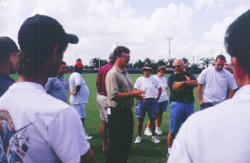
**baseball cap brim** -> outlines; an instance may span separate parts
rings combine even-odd
[[[143,72],[145,70],[150,70],[151,72],[152,68],[150,67],[144,67],[142,68]]]
[[[72,34],[66,34],[66,41],[69,43],[73,44],[77,44],[79,41],[78,37],[76,35]]]

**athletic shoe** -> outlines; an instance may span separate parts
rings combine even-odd
[[[148,136],[152,136],[152,134],[151,129],[147,127],[144,132],[145,135]]]
[[[86,133],[85,134],[85,138],[88,140],[92,139],[93,137],[89,135]]]
[[[155,132],[157,135],[161,135],[162,133],[161,129],[158,127],[156,127]]]
[[[134,143],[136,144],[141,143],[142,143],[142,137],[141,136],[137,136]]]
[[[151,141],[156,144],[160,143],[160,141],[158,137],[159,136],[152,136]]]

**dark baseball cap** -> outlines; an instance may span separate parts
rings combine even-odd
[[[42,44],[51,43],[57,43],[61,42],[68,43],[76,44],[79,40],[77,36],[73,34],[70,34],[66,33],[62,25],[55,19],[51,17],[44,15],[36,14],[36,15],[25,20],[23,24],[21,26],[18,33],[18,42],[22,51],[28,49],[32,46],[34,47],[39,46],[39,47],[44,45]]]
[[[19,51],[17,46],[16,44],[11,38],[7,37],[0,37],[0,56],[3,60],[3,58],[7,58],[9,55],[9,54],[18,52]]]

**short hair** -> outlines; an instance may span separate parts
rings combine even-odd
[[[217,61],[217,59],[219,59],[225,61],[226,61],[226,59],[224,55],[221,54],[217,56],[215,61]]]
[[[82,62],[81,58],[79,58],[75,61],[78,62]]]
[[[17,46],[16,44],[11,38],[7,37],[0,37],[0,63],[1,65],[5,65],[7,62],[8,58],[11,53],[14,53],[19,51]]]
[[[114,49],[113,53],[115,61],[118,57],[120,57],[122,53],[128,53],[126,54],[130,53],[130,50],[126,47],[122,46],[118,46]]]
[[[18,33],[18,42],[20,46],[21,52],[19,74],[28,77],[33,77],[38,76],[38,74],[42,69],[43,65],[50,59],[52,50],[54,46],[58,45],[60,49],[59,49],[62,53],[67,47],[68,43],[77,44],[78,40],[77,36],[71,34],[67,34],[64,30],[62,25],[55,19],[51,17],[38,14],[25,20],[21,26]]]
[[[228,28],[224,39],[226,49],[228,53],[231,57],[236,57],[239,63],[249,76],[250,76],[250,10],[248,10],[237,18]]]

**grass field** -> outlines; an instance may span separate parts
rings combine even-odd
[[[161,129],[163,130],[163,134],[160,137],[161,143],[159,144],[154,144],[150,141],[150,137],[143,135],[144,140],[142,144],[133,144],[132,146],[132,150],[130,154],[128,162],[131,163],[161,163],[165,162],[166,142],[166,134],[168,129],[169,121],[168,122],[169,116],[169,107],[167,111],[167,112],[164,113],[163,118]],[[105,157],[103,153],[101,151],[101,140],[99,134],[99,113],[96,102],[96,88],[95,84],[96,78],[96,74],[83,74],[84,79],[85,79],[90,90],[90,94],[89,101],[87,105],[87,116],[86,123],[85,127],[88,133],[89,134],[94,137],[90,142],[91,145],[98,163],[102,163],[105,162]],[[131,77],[134,83],[138,76],[140,76],[140,74],[135,74],[131,75]],[[198,106],[197,103],[197,99],[194,100],[196,101],[195,105],[196,111]],[[66,75],[65,78],[68,82],[68,75]],[[196,89],[194,91],[195,93],[195,97],[197,97],[196,93]],[[144,131],[146,122],[144,125],[143,131]],[[135,129],[134,131],[134,139],[135,137]],[[135,122],[136,124],[136,120],[135,118]]]

